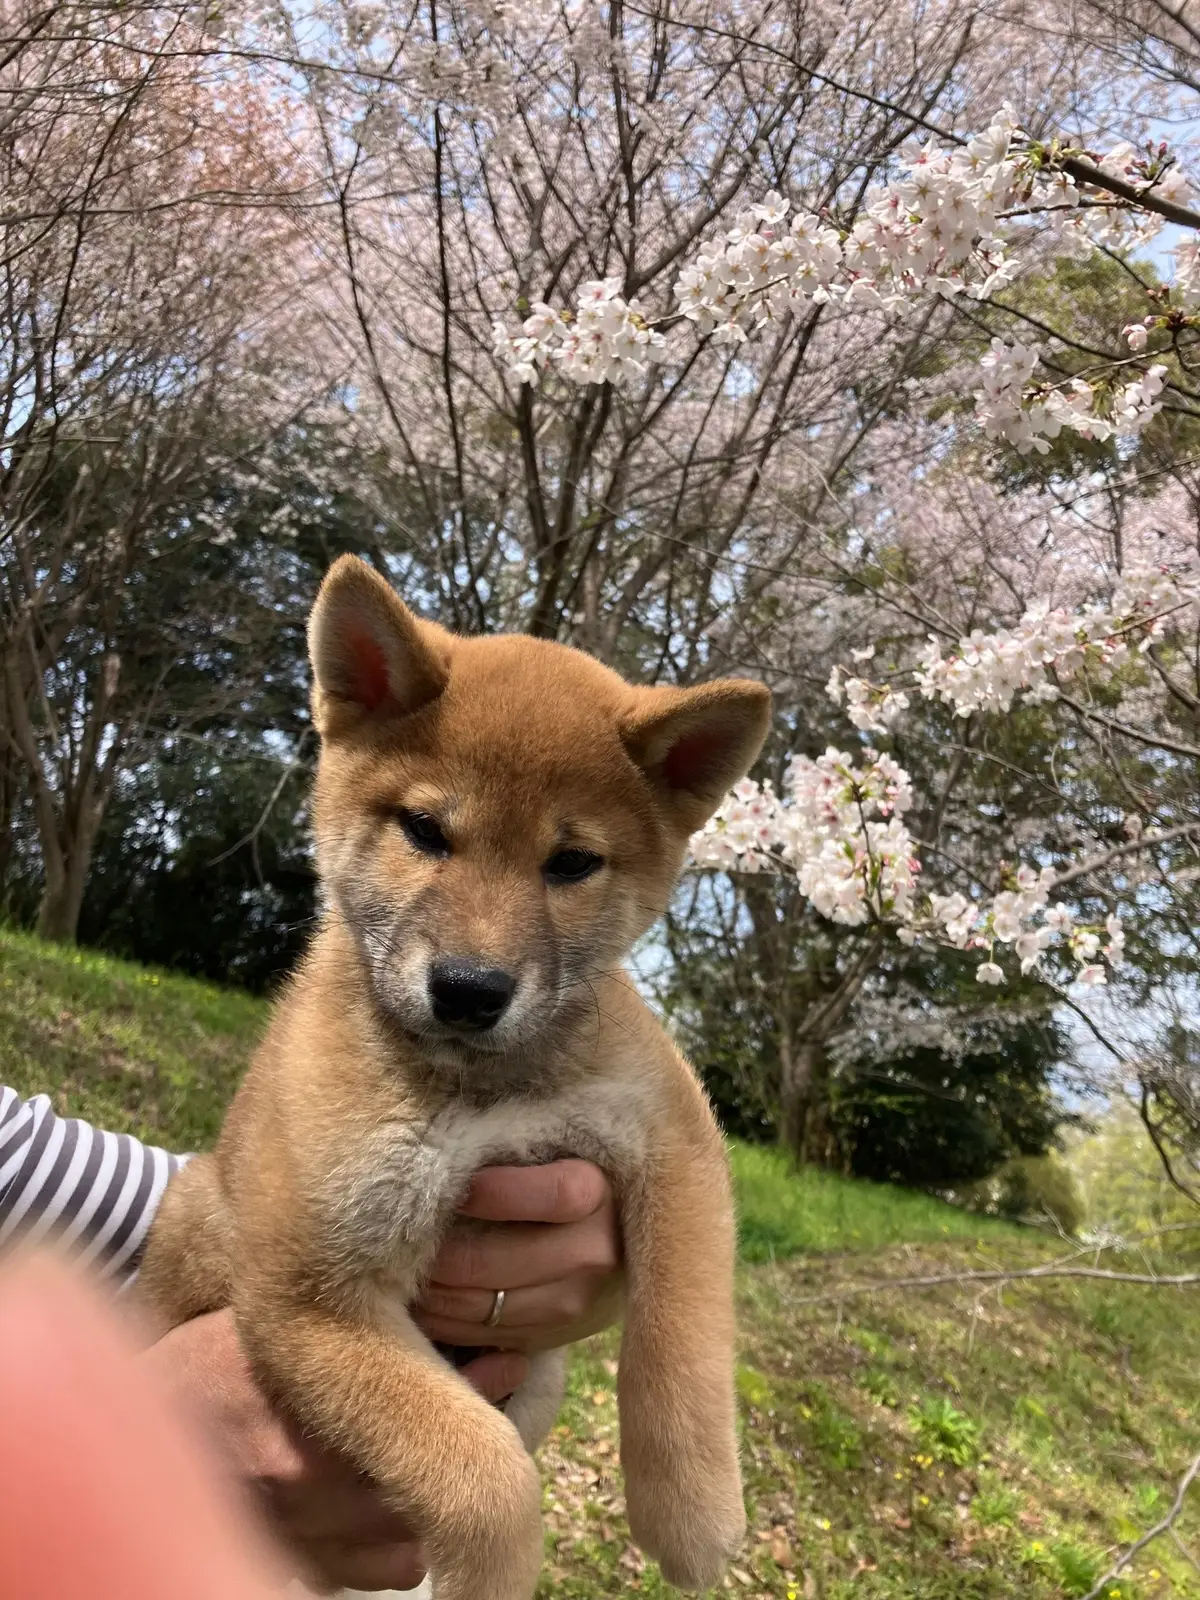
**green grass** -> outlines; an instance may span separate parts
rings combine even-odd
[[[1200,1295],[1059,1280],[852,1295],[864,1280],[1044,1261],[1068,1248],[1059,1241],[956,1210],[919,1194],[793,1168],[775,1151],[735,1144],[732,1153],[741,1217],[739,1398],[750,1537],[727,1582],[727,1592],[752,1600],[1077,1600],[1127,1544],[1164,1514],[1186,1461],[1200,1449]],[[238,993],[0,931],[0,1078],[25,1092],[50,1091],[60,1108],[182,1149],[205,1146],[264,1025],[265,1004]],[[622,1498],[615,1399],[617,1336],[609,1332],[576,1350],[565,1410],[542,1455],[548,1545],[538,1600],[600,1600],[634,1592],[659,1600],[675,1595],[630,1543]],[[1171,1542],[1159,1540],[1105,1600],[1200,1600],[1200,1574]],[[1197,1267],[1184,1234],[1165,1236],[1177,1255],[1151,1258],[1161,1270]],[[1200,1488],[1177,1527],[1185,1546],[1200,1552]]]
[[[1063,1600],[1083,1595],[1119,1552],[1163,1515],[1185,1466],[1200,1447],[1200,1317],[1195,1300],[1170,1292],[1057,1281],[888,1293],[837,1300],[838,1288],[870,1279],[1046,1260],[1057,1246],[1027,1230],[998,1244],[961,1241],[743,1268],[740,1277],[741,1362],[738,1379],[750,1538],[727,1587],[748,1600]],[[566,1408],[543,1454],[548,1561],[538,1600],[596,1600],[636,1590],[660,1600],[675,1594],[630,1545],[621,1497],[614,1389],[616,1337],[608,1333],[576,1352]],[[1199,1600],[1200,1576],[1173,1544],[1160,1539],[1106,1595],[1106,1600]],[[1190,1550],[1200,1544],[1200,1493],[1194,1493],[1177,1530]]]
[[[888,1244],[936,1242],[947,1239],[1011,1238],[1018,1231],[1012,1225],[970,1213],[914,1191],[850,1179],[818,1169],[796,1169],[779,1149],[735,1143],[730,1150],[738,1199],[740,1250],[744,1260],[761,1263],[805,1253],[876,1250]]]
[[[183,1151],[205,1147],[215,1139],[225,1107],[261,1033],[266,1015],[265,1003],[246,994],[78,950],[46,944],[0,928],[0,1080],[23,1093],[50,1092],[58,1110]]]

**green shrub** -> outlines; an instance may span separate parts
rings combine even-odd
[[[880,1369],[871,1369],[860,1378],[860,1386],[876,1403],[894,1409],[899,1405],[901,1396],[899,1389],[893,1377],[887,1372]]]
[[[935,1460],[961,1467],[972,1465],[979,1456],[979,1425],[957,1409],[943,1396],[925,1397],[909,1409],[909,1420],[920,1448]]]
[[[1015,1491],[1008,1488],[998,1479],[987,1478],[981,1481],[979,1489],[970,1506],[972,1516],[984,1527],[1013,1527],[1021,1505],[1021,1496]]]
[[[1084,1222],[1086,1209],[1078,1181],[1070,1166],[1056,1155],[1018,1156],[1007,1162],[989,1177],[955,1192],[954,1198],[972,1210],[1017,1221],[1052,1226],[1069,1235],[1075,1234]]]

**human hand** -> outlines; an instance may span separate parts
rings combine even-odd
[[[620,1305],[620,1241],[611,1186],[598,1167],[568,1159],[541,1167],[484,1169],[477,1174],[456,1223],[440,1252],[415,1318],[430,1337],[446,1344],[494,1347],[462,1370],[487,1399],[502,1400],[522,1383],[527,1369],[524,1353],[574,1341],[614,1320]],[[294,1555],[309,1586],[368,1590],[413,1587],[423,1577],[423,1559],[411,1529],[383,1503],[376,1489],[343,1458],[311,1439],[271,1406],[254,1381],[229,1311],[197,1318],[168,1334],[142,1356],[201,1423],[226,1474],[251,1491],[283,1545]],[[499,1327],[484,1326],[500,1287],[506,1295]]]
[[[0,1595],[42,1600],[85,1595],[91,1600],[160,1600],[166,1590],[198,1600],[277,1600],[287,1577],[213,1469],[212,1461],[149,1375],[126,1328],[84,1278],[50,1257],[19,1257],[0,1268]]]
[[[303,1434],[297,1425],[275,1409],[259,1390],[238,1337],[231,1311],[221,1311],[197,1318],[171,1331],[140,1358],[200,1424],[223,1471],[252,1494],[285,1550],[296,1558],[300,1577],[317,1591],[348,1588],[368,1590],[414,1588],[424,1575],[424,1561],[412,1530],[383,1502],[375,1486],[342,1457]],[[506,1352],[484,1355],[464,1369],[464,1376],[490,1400],[504,1399],[523,1381],[528,1363],[520,1354]]]
[[[571,1343],[610,1324],[619,1316],[621,1300],[621,1246],[615,1201],[609,1181],[600,1169],[583,1160],[567,1159],[539,1166],[483,1168],[475,1176],[457,1222],[442,1245],[414,1318],[430,1338],[449,1345],[499,1347],[528,1353]],[[505,1296],[497,1325],[486,1325],[500,1289]]]

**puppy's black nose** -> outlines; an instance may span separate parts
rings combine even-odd
[[[516,980],[501,968],[487,967],[473,958],[441,958],[432,965],[429,976],[429,989],[434,1017],[439,1023],[482,1031],[493,1027],[509,1004],[516,987]]]

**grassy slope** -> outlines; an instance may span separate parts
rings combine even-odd
[[[1018,1230],[1007,1224],[966,1213],[921,1193],[864,1181],[849,1181],[836,1174],[813,1169],[795,1172],[782,1152],[772,1148],[735,1144],[730,1151],[738,1194],[740,1247],[745,1262],[764,1263],[799,1254],[870,1250],[891,1244],[921,1244],[954,1239],[1011,1239]]]
[[[1200,1313],[1184,1294],[1058,1282],[837,1298],[837,1289],[869,1278],[1045,1259],[1056,1247],[1032,1235],[965,1215],[919,1195],[819,1174],[791,1174],[775,1152],[735,1148],[743,1244],[741,1397],[752,1538],[728,1584],[746,1597],[908,1600],[1081,1596],[1103,1569],[1104,1553],[1161,1517],[1185,1460],[1200,1447]],[[83,953],[56,951],[0,930],[0,1078],[24,1090],[49,1089],[63,1108],[185,1148],[206,1143],[262,1025],[264,1007],[245,996]],[[660,1598],[670,1592],[628,1543],[620,1498],[614,1388],[616,1337],[605,1334],[576,1354],[567,1406],[544,1455],[548,1533],[547,1568],[539,1596],[591,1600],[632,1590]],[[1169,1542],[1159,1541],[1108,1599],[1200,1596],[1200,1575]],[[1178,1527],[1186,1543],[1200,1547],[1199,1496]]]
[[[215,1138],[224,1107],[263,1027],[264,1004],[247,995],[82,951],[57,948],[0,928],[0,1080],[24,1093],[51,1092],[57,1109],[182,1150],[201,1148]]]
[[[954,1243],[813,1262],[804,1258],[743,1273],[741,1394],[751,1539],[729,1586],[748,1597],[895,1600],[972,1600],[1083,1595],[1107,1568],[1109,1554],[1163,1516],[1184,1466],[1200,1446],[1200,1380],[1196,1306],[1167,1291],[1022,1284],[982,1293],[965,1286],[804,1305],[805,1298],[862,1278],[953,1270],[997,1261],[994,1246]],[[660,1600],[671,1592],[627,1543],[615,1466],[614,1337],[604,1335],[574,1362],[568,1407],[545,1453],[551,1558],[540,1594],[591,1600],[636,1588]],[[1159,1541],[1137,1561],[1134,1580],[1109,1585],[1108,1598],[1200,1596],[1200,1576],[1168,1541]],[[1200,1538],[1200,1504],[1194,1499],[1178,1529],[1194,1551]],[[1047,1254],[1036,1241],[1019,1247],[1026,1260]]]

